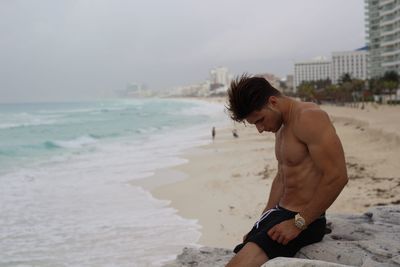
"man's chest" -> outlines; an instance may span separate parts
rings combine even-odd
[[[294,134],[288,129],[283,128],[277,133],[276,137],[275,148],[275,152],[277,160],[282,164],[288,166],[296,166],[300,164],[303,160],[309,156],[308,150],[306,145],[298,140]]]

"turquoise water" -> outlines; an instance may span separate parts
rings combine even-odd
[[[213,120],[204,111],[197,114],[194,110],[200,103],[168,100],[135,100],[131,99],[102,102],[76,103],[0,104],[0,173],[36,162],[39,162],[56,155],[77,154],[89,152],[93,149],[93,144],[100,142],[111,142],[128,138],[141,141],[153,133],[161,133],[171,129],[178,129]]]
[[[149,179],[156,170],[187,162],[181,155],[185,149],[211,142],[211,127],[226,125],[226,117],[222,106],[198,101],[187,101],[159,99],[136,100],[132,99],[84,103],[45,103],[0,105],[0,267],[24,266],[159,266],[164,262],[173,258],[187,245],[196,245],[200,235],[198,222],[180,217],[175,209],[169,206],[169,201],[156,199],[144,189],[131,183],[134,179]]]

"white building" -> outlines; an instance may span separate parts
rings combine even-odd
[[[212,85],[220,85],[221,87],[224,86],[229,86],[232,79],[232,75],[229,72],[228,68],[224,67],[219,67],[212,69],[210,72],[210,81]],[[215,86],[216,89],[219,86]]]
[[[366,48],[362,48],[354,51],[334,52],[332,54],[332,72],[331,77],[332,83],[337,84],[342,75],[346,73],[350,74],[351,78],[361,79],[363,80],[367,79],[367,52]]]
[[[296,92],[298,86],[304,81],[315,81],[322,80],[331,79],[331,61],[324,58],[317,58],[311,61],[295,63],[294,78],[294,85]]]
[[[313,81],[330,79],[333,84],[337,84],[343,74],[348,73],[353,78],[364,80],[368,78],[368,52],[366,47],[364,47],[354,51],[332,52],[332,59],[328,60],[324,58],[318,58],[312,61],[295,63],[294,78],[294,88],[297,92],[297,87],[304,81]]]
[[[284,81],[286,85],[286,90],[289,92],[294,92],[294,76],[292,75],[287,75],[285,81]]]
[[[169,94],[171,96],[183,96],[200,97],[204,97],[209,95],[210,93],[210,81],[207,80],[203,82],[202,83],[176,87],[171,90]]]
[[[368,57],[368,77],[375,77],[382,76],[387,71],[396,71],[400,73],[400,0],[365,0],[367,44],[369,48]]]

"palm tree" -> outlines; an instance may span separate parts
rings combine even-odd
[[[308,82],[304,81],[299,85],[298,89],[298,93],[299,97],[306,100],[307,101],[314,99],[315,91],[313,82]]]
[[[384,87],[389,90],[390,95],[392,96],[394,91],[398,89],[400,81],[400,77],[398,73],[395,71],[389,71],[385,72],[383,77],[382,78]]]
[[[351,75],[348,73],[343,73],[339,79],[338,83],[341,90],[342,98],[344,102],[354,102],[353,96],[352,91],[353,93],[353,87]]]
[[[354,100],[357,102],[356,106],[358,109],[358,103],[361,99],[362,103],[362,107],[363,109],[364,105],[363,91],[365,87],[365,83],[363,80],[359,79],[353,79],[351,82],[351,89],[350,87],[351,94],[353,98],[353,102]]]
[[[394,71],[388,71],[384,73],[383,79],[389,81],[393,81],[399,83],[400,79],[400,74],[399,76],[398,72]]]
[[[341,85],[347,82],[352,82],[352,79],[350,74],[348,73],[344,73],[344,75],[343,73],[339,79],[338,83]]]

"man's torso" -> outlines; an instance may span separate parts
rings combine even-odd
[[[299,211],[303,209],[307,206],[318,186],[318,184],[321,178],[321,173],[316,167],[309,153],[307,146],[297,138],[294,131],[295,127],[300,127],[302,126],[295,123],[299,113],[305,109],[320,109],[317,105],[311,103],[295,102],[291,116],[291,120],[287,124],[282,126],[276,135],[275,151],[277,160],[279,161],[280,174],[284,184],[284,191],[279,203],[279,204],[287,209],[295,211]]]

